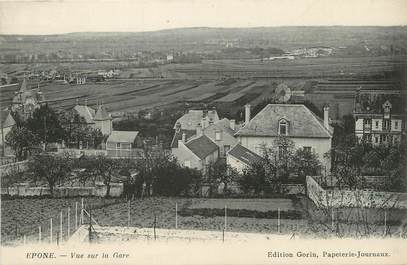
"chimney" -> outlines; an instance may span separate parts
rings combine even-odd
[[[327,104],[326,107],[325,105],[323,109],[324,111],[324,127],[328,129],[329,129],[329,107]]]
[[[177,122],[176,125],[176,132],[180,132],[181,128],[181,126],[180,122]]]
[[[250,104],[246,104],[245,107],[245,124],[248,124],[250,120],[251,116],[250,118],[251,115],[250,110],[251,112],[250,108],[251,108]]]
[[[184,131],[182,134],[182,142],[185,143],[186,143],[186,134]]]
[[[232,119],[230,121],[230,128],[234,131],[235,131],[236,125],[235,121],[236,120]]]
[[[203,129],[201,125],[202,124],[198,124],[196,128],[196,134],[197,136],[201,136],[202,134]]]
[[[202,130],[206,128],[207,126],[206,122],[207,123],[206,117],[203,117],[201,121],[201,126]]]

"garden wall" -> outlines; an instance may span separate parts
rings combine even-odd
[[[407,209],[407,193],[385,192],[381,191],[363,190],[332,189],[324,190],[313,177],[307,175],[307,196],[319,207],[355,207],[378,208],[394,208]]]
[[[93,196],[102,197],[106,195],[106,186],[102,184],[98,183],[93,187],[54,187],[54,197],[65,197],[88,196]],[[19,196],[24,197],[39,196],[43,196],[50,195],[50,191],[48,187],[31,187],[27,184],[20,184],[13,187],[5,188],[1,188],[1,195]],[[110,196],[113,197],[118,197],[122,195],[123,191],[123,183],[111,183]]]
[[[11,172],[13,171],[16,172],[22,172],[26,170],[28,166],[28,160],[24,160],[19,162],[11,163],[0,166],[0,177],[5,176]]]

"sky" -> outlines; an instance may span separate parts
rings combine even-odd
[[[367,25],[382,26],[407,25],[407,0],[132,0],[35,0],[12,1],[0,0],[0,34],[55,34],[73,32],[134,32],[187,27],[252,27],[291,26],[348,25],[363,26]]]

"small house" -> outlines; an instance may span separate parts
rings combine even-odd
[[[108,138],[106,142],[106,149],[108,157],[120,157],[124,158],[126,157],[135,158],[143,156],[143,144],[138,131],[112,131]]]

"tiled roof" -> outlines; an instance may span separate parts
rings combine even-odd
[[[228,153],[228,155],[230,155],[241,161],[246,164],[249,165],[256,163],[262,162],[263,160],[263,158],[255,153],[246,148],[239,144],[236,144]]]
[[[179,123],[181,124],[181,128],[187,130],[195,130],[198,125],[199,124],[200,124],[202,119],[204,115],[204,111],[202,110],[190,110],[185,114],[177,120],[176,124]],[[212,118],[213,122],[217,122],[219,119],[217,112],[214,110],[208,110],[207,113],[206,118],[208,121]],[[176,129],[176,125],[174,125],[174,129]]]
[[[278,136],[279,122],[282,118],[288,121],[288,137],[305,137],[328,138],[332,137],[332,129],[324,128],[323,121],[302,104],[269,104],[262,110],[242,128],[235,134],[238,136]]]
[[[194,139],[191,140],[185,144],[193,153],[201,159],[204,159],[209,155],[218,150],[218,146],[213,142],[207,137],[207,136],[203,135],[201,137]]]
[[[88,124],[94,123],[95,111],[95,110],[87,106],[83,105],[76,105],[74,108],[74,109],[78,114],[79,116],[83,117]]]
[[[109,120],[112,119],[107,112],[104,106],[105,105],[99,105],[98,109],[94,117],[94,120],[97,121]]]
[[[1,128],[5,128],[10,127],[16,124],[16,123],[10,112],[11,111],[5,110],[1,110],[0,113],[0,122]]]
[[[135,140],[139,132],[137,131],[112,131],[112,132],[109,137],[108,136],[107,142],[112,142],[129,143],[133,143]]]
[[[178,140],[182,140],[182,134],[184,133],[186,134],[186,138],[187,140],[196,134],[196,130],[180,130],[179,132],[175,132],[174,136],[171,143],[171,148],[178,148]]]

